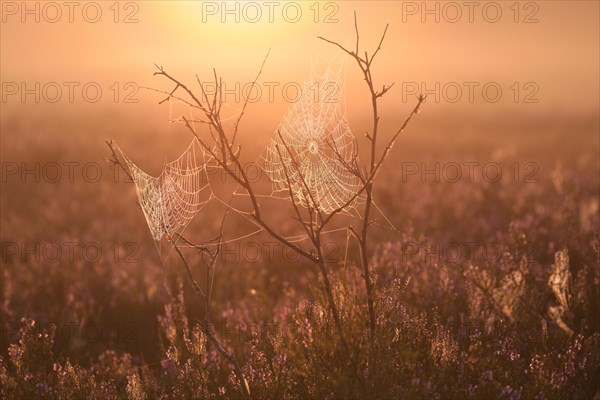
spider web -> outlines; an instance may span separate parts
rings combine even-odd
[[[137,197],[154,240],[158,242],[165,236],[172,238],[176,234],[182,234],[186,227],[195,216],[213,196],[207,177],[205,155],[202,151],[202,162],[198,163],[197,148],[201,149],[199,143],[195,137],[188,147],[179,158],[171,162],[165,162],[162,173],[156,177],[150,175],[143,171],[136,163],[132,161],[117,147],[135,183]]]
[[[356,152],[355,139],[349,127],[346,116],[345,99],[343,91],[345,64],[337,60],[328,62],[325,72],[318,75],[314,64],[310,78],[304,81],[300,97],[290,108],[277,128],[275,136],[267,148],[264,160],[264,168],[271,181],[274,192],[291,191],[296,201],[305,207],[310,207],[326,213],[330,213],[343,207],[343,211],[350,212],[361,202],[361,195],[350,201],[360,189],[362,184],[359,178],[347,169],[345,163],[351,164]]]

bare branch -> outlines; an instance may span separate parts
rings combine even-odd
[[[356,37],[356,41],[355,54],[358,54],[359,50],[359,32],[358,28],[356,11],[354,11],[354,22]]]
[[[159,66],[155,64],[158,70],[154,75],[160,75],[164,76],[177,85],[173,91],[173,93],[180,87],[190,96],[201,110],[207,113],[207,111],[200,101],[196,97],[192,91],[185,85],[176,79],[171,76],[165,71],[163,67],[159,67]]]
[[[114,140],[109,141],[105,141],[111,151],[112,155],[112,159],[106,159],[114,165],[117,165],[121,167],[121,168],[127,175],[132,182],[136,182],[135,181],[128,168],[125,167],[120,159],[117,155],[114,149],[114,144],[115,146]]]
[[[336,46],[358,61],[364,62],[357,54],[352,51],[348,50],[340,44],[336,42],[332,41],[321,36],[316,37],[328,43],[332,44]]]
[[[234,126],[234,131],[233,133],[232,142],[235,142],[236,137],[238,132],[239,124],[241,120],[245,113],[246,108],[249,100],[249,95],[245,100],[242,110],[236,121],[236,122]],[[259,71],[251,85],[249,93],[252,91],[261,74],[267,59],[269,57],[270,51],[272,49],[269,49],[262,63]]]
[[[385,159],[387,155],[393,146],[394,142],[397,138],[404,130],[414,115],[415,115],[419,112],[420,106],[425,100],[426,96],[420,96],[418,99],[418,103],[396,133],[392,138],[386,147],[381,157],[361,188],[345,203],[330,213],[330,215],[325,218],[323,224],[325,224],[336,214],[341,212],[356,200],[356,198],[362,194],[370,183],[372,183],[375,176]]]
[[[278,145],[276,145],[276,149],[281,163],[282,163],[287,184],[290,198],[292,202],[293,207],[297,215],[299,223],[301,222],[307,233],[314,243],[314,233],[312,225],[312,216],[311,219],[311,226],[309,230],[303,220],[301,213],[297,204],[296,203],[294,193],[293,193],[291,181],[288,173],[287,166],[286,166]],[[309,217],[312,211],[309,208]]]
[[[375,57],[380,50],[383,42],[385,38],[389,25],[387,23],[383,33],[377,48],[371,57],[369,62],[369,66],[372,63]]]
[[[370,276],[370,267],[367,252],[368,227],[372,224],[369,218],[372,202],[373,184],[374,178],[398,136],[405,128],[413,115],[417,113],[424,97],[420,96],[417,105],[399,129],[393,136],[378,160],[376,158],[379,119],[378,110],[378,100],[394,85],[384,86],[380,92],[375,90],[372,76],[371,65],[381,48],[389,25],[386,26],[376,49],[370,58],[366,50],[363,59],[359,57],[359,34],[355,15],[356,46],[354,51],[350,51],[338,43],[321,37],[319,38],[338,47],[355,59],[362,72],[371,96],[373,126],[371,134],[365,134],[370,143],[370,154],[369,173],[363,172],[367,179],[361,179],[363,186],[343,205],[329,214],[323,222],[322,226],[326,225],[334,216],[341,212],[353,202],[363,191],[367,194],[362,219],[362,229],[360,235],[351,228],[351,232],[358,239],[360,250],[364,281],[366,290],[369,315],[369,348],[367,377],[371,377],[373,373],[373,355],[375,343],[376,320],[374,302],[374,284]],[[349,171],[353,171],[341,156],[336,148],[336,153],[341,162]],[[363,176],[359,172],[357,176]]]
[[[177,243],[173,240],[171,236],[167,236],[168,240],[173,243],[173,245],[176,251],[182,260],[187,271],[188,275],[188,276],[193,287],[201,296],[205,298],[206,296],[205,292],[204,292],[194,278],[190,268],[187,262],[187,261],[181,252]]]

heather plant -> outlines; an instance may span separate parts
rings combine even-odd
[[[379,280],[377,334],[372,385],[368,387],[355,374],[365,373],[364,364],[355,371],[348,370],[345,352],[340,350],[336,328],[323,292],[314,284],[308,295],[296,290],[287,290],[269,314],[276,315],[276,323],[268,328],[244,332],[242,340],[226,339],[239,355],[243,373],[255,398],[497,398],[593,398],[598,389],[596,379],[600,362],[599,335],[592,320],[586,318],[597,310],[597,268],[581,267],[570,285],[572,293],[583,293],[570,298],[570,316],[561,317],[574,335],[562,328],[550,310],[560,304],[551,284],[559,261],[561,268],[567,266],[566,251],[558,250],[554,260],[540,268],[536,262],[512,265],[518,271],[523,270],[524,294],[507,285],[506,273],[494,274],[490,268],[465,265],[465,272],[434,278],[428,271],[440,271],[434,260],[421,262],[429,269],[417,270],[407,278],[399,276]],[[169,278],[166,301],[156,321],[161,360],[153,363],[136,361],[136,357],[122,352],[106,351],[86,363],[75,362],[56,350],[53,327],[41,328],[31,318],[21,321],[18,342],[11,345],[0,363],[1,394],[5,398],[59,398],[70,399],[96,397],[122,399],[243,397],[236,375],[214,347],[207,343],[191,296],[186,296],[182,278]],[[365,326],[366,305],[360,300],[365,293],[359,268],[336,268],[334,290],[344,326],[356,345],[366,351],[369,339]],[[235,308],[241,322],[250,323],[266,311],[260,312],[262,300],[247,295],[244,302]],[[430,287],[412,283],[419,281],[426,283],[431,279],[439,283],[446,279],[451,292],[428,293]],[[391,252],[397,245],[386,246],[385,257],[393,261]],[[568,256],[568,269],[574,272],[574,258]],[[502,304],[512,304],[510,318]],[[444,304],[449,298],[456,299],[452,307]],[[216,315],[228,314],[226,305]],[[453,273],[456,267],[445,266]],[[239,280],[239,288],[247,283]]]

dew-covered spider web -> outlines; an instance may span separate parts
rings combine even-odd
[[[129,159],[122,151],[118,149],[135,184],[137,197],[154,240],[158,242],[164,237],[173,238],[178,234],[182,233],[190,222],[213,196],[207,177],[205,156],[196,138],[194,138],[182,155],[172,162],[165,162],[162,173],[156,177],[150,175],[145,172],[134,162]]]
[[[348,168],[357,157],[355,140],[347,122],[344,91],[345,71],[345,64],[340,58],[328,61],[324,71],[319,73],[317,64],[313,62],[311,76],[304,81],[299,98],[292,105],[278,126],[264,157],[264,168],[271,181],[274,192],[291,192],[297,202],[303,206],[328,213],[338,210],[350,212],[360,203],[361,197],[356,195],[362,186],[361,180]]]

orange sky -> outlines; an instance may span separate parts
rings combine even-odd
[[[397,82],[384,103],[384,111],[403,103],[402,82],[424,83],[431,88],[453,82],[462,87],[463,96],[456,104],[442,100],[436,105],[430,95],[430,106],[456,113],[476,109],[492,113],[505,107],[513,107],[524,113],[597,111],[599,104],[599,6],[597,1],[558,1],[522,2],[515,9],[514,2],[478,2],[469,23],[469,9],[461,2],[454,2],[462,14],[457,23],[450,23],[457,9],[443,3],[429,2],[426,7],[439,7],[440,22],[435,22],[436,14],[421,14],[423,2],[367,1],[273,3],[273,22],[269,22],[269,6],[259,2],[229,2],[227,7],[238,7],[240,23],[234,21],[235,15],[226,15],[227,22],[221,22],[221,2],[172,1],[120,2],[117,14],[112,2],[82,3],[73,11],[73,23],[69,22],[69,9],[58,1],[62,16],[53,24],[57,11],[39,2],[39,23],[35,21],[36,15],[24,13],[21,2],[3,1],[0,45],[2,82],[42,82],[99,82],[105,94],[103,100],[111,99],[110,82],[130,82],[163,89],[170,89],[166,82],[152,76],[154,61],[188,82],[193,82],[195,72],[208,81],[215,66],[226,81],[245,83],[253,79],[268,48],[272,51],[263,72],[263,82],[300,82],[309,73],[311,56],[317,53],[335,55],[335,49],[315,38],[320,34],[353,46],[353,10],[357,10],[362,46],[373,50],[387,21],[391,26],[375,67],[376,79],[380,84]],[[357,69],[352,64],[348,71],[348,108],[355,114],[367,109],[365,90]],[[467,101],[468,89],[463,82],[477,82],[478,88],[489,82],[496,82],[503,91],[502,100],[493,104],[482,99],[481,90],[476,89],[474,101]],[[28,110],[36,105],[20,103],[18,94],[3,99],[3,112]],[[286,107],[279,97],[273,106],[255,107],[253,114],[267,116],[283,112]],[[156,107],[157,94],[140,91],[138,108]],[[88,19],[94,17],[96,4],[102,13],[99,23],[86,22],[82,9],[86,7]],[[538,104],[523,104],[524,96],[535,89]],[[80,99],[69,105],[65,93],[57,106],[71,108],[84,103]],[[292,20],[297,7],[303,11],[297,22],[285,21],[283,8]],[[495,17],[495,4],[499,4],[502,14],[497,23],[486,21]],[[257,8],[262,13],[259,22],[252,22]],[[138,22],[122,23],[129,13]],[[338,22],[324,23],[328,13]],[[517,105],[513,101],[516,86],[519,90]],[[400,107],[408,110],[412,103],[408,101]],[[538,23],[524,23],[528,19],[537,19]],[[536,85],[525,87],[529,81]]]

